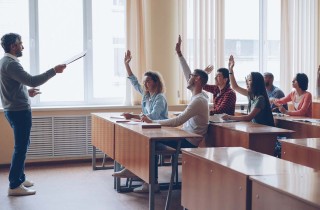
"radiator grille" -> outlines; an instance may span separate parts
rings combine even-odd
[[[64,157],[68,158],[73,157],[88,157],[92,154],[91,135],[91,116],[48,116],[44,117],[33,117],[32,121],[33,123],[30,136],[31,142],[27,155],[27,159],[58,158]],[[100,151],[98,154],[102,154]]]

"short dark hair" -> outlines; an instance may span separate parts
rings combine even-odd
[[[220,68],[216,71],[222,74],[223,76],[223,78],[227,78],[228,79],[227,84],[227,86],[230,82],[229,75],[229,70],[226,68]]]
[[[273,79],[274,79],[274,75],[270,72],[265,72],[264,75],[264,77],[268,76],[272,78]]]
[[[3,35],[1,39],[1,45],[3,48],[5,52],[5,53],[9,53],[10,51],[11,45],[16,43],[17,39],[20,40],[21,40],[21,36],[19,34],[13,33],[9,33],[4,35]]]
[[[194,70],[195,74],[200,76],[200,80],[201,80],[202,87],[206,85],[208,80],[208,75],[204,70],[198,69],[196,69]]]
[[[306,91],[308,88],[308,78],[306,74],[302,73],[297,73],[296,76],[296,81],[297,81],[300,88],[304,91]]]

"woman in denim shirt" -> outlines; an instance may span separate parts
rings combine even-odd
[[[149,71],[144,74],[143,86],[138,82],[137,77],[133,74],[129,65],[131,58],[131,52],[128,50],[125,54],[124,61],[128,75],[128,78],[133,86],[142,96],[142,114],[153,120],[159,120],[168,119],[168,109],[166,99],[163,93],[165,88],[160,74],[156,72]],[[128,178],[137,177],[132,172],[125,168],[120,171],[113,174],[114,177],[124,178]],[[141,115],[127,113],[123,113],[123,116],[127,119],[135,118],[136,119],[140,119]],[[141,188],[145,185],[141,185],[143,186],[133,190],[135,192],[142,192]],[[157,191],[159,190],[159,186],[158,185]],[[156,156],[156,162],[158,160]]]
[[[153,120],[160,120],[168,118],[168,111],[167,102],[164,93],[165,87],[160,74],[156,72],[149,71],[144,74],[143,86],[139,83],[136,76],[132,72],[129,63],[131,60],[131,52],[128,50],[125,54],[124,61],[128,75],[128,78],[133,86],[142,96],[142,114],[147,116]],[[140,115],[127,113],[123,113],[126,119],[137,118],[135,119],[140,119]]]

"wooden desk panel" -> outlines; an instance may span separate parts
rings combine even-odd
[[[320,136],[320,123],[315,123],[303,122],[295,121],[293,120],[302,119],[308,119],[305,117],[293,117],[289,116],[291,117],[274,117],[276,126],[280,128],[293,130],[297,132],[291,134],[289,138],[296,138],[294,139],[301,138],[319,138]]]
[[[280,129],[275,127],[267,126],[250,122],[235,122],[231,123],[213,123],[209,125],[208,131],[208,135],[204,144],[199,146],[206,147],[242,147],[256,151],[266,154],[273,155],[276,139],[279,134],[288,135],[294,132],[290,130],[284,129]]]
[[[310,167],[311,167],[317,170],[320,170],[320,138],[306,138],[304,139],[289,139],[281,140],[282,148],[282,159],[290,161]]]
[[[150,178],[149,169],[150,161],[151,157],[150,152],[150,143],[149,138],[142,135],[138,133],[133,132],[128,129],[124,129],[121,125],[116,125],[115,128],[116,141],[115,154],[115,160],[119,163],[124,166],[142,179],[149,184],[149,176]]]
[[[245,175],[233,173],[227,169],[209,162],[200,160],[196,157],[193,157],[183,153],[182,157],[183,161],[182,186],[182,206],[186,207],[190,210],[205,210],[212,209],[210,210],[219,209],[246,209],[247,191],[247,178]],[[214,180],[220,180],[218,181],[212,181]]]
[[[320,100],[318,99],[313,99],[312,106],[312,117],[315,118],[320,118]]]
[[[110,117],[110,113],[103,113],[105,114],[100,113],[96,113],[91,115],[92,117],[92,125],[91,129],[92,129],[91,133],[92,137],[91,142],[92,140],[92,145],[94,146],[113,159],[115,158],[114,149],[114,123],[110,121],[106,120],[109,115]]]
[[[250,178],[252,181],[252,210],[268,210],[272,209],[291,210],[313,210],[320,209],[320,177],[319,173],[313,173],[309,174],[294,174],[263,176],[251,176]]]
[[[248,176],[255,175],[286,174],[298,173],[300,174],[313,173],[314,169],[287,161],[240,147],[221,147],[219,148],[208,148],[182,149],[182,159],[183,163],[182,168],[182,206],[190,210],[205,210],[209,209],[213,210],[246,209],[250,209],[251,203],[251,183]]]

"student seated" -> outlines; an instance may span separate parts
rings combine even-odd
[[[311,93],[307,91],[308,87],[308,78],[306,74],[302,73],[297,73],[292,82],[292,85],[294,89],[291,93],[287,95],[287,96],[280,99],[274,99],[273,102],[276,106],[278,106],[280,112],[291,116],[301,116],[312,117],[312,97]],[[283,107],[283,104],[290,102],[291,101],[292,102],[294,109],[293,111],[289,111]]]
[[[230,115],[226,115],[222,116],[223,121],[224,120],[251,121],[257,123],[270,126],[274,126],[274,122],[273,117],[271,110],[269,101],[264,84],[264,80],[262,75],[258,72],[251,72],[246,78],[247,89],[239,87],[235,79],[234,72],[233,68],[235,63],[232,54],[229,59],[229,68],[231,84],[233,89],[243,95],[247,96],[249,101],[248,106],[248,115],[234,116]]]
[[[235,92],[230,88],[229,70],[225,68],[219,68],[216,73],[215,80],[215,85],[212,85],[206,84],[203,89],[208,92],[212,93],[213,95],[213,106],[210,110],[210,115],[219,114],[225,113],[230,115],[234,115],[235,112],[236,96]],[[183,56],[181,50],[181,36],[179,36],[178,40],[179,46],[177,43],[176,48],[176,52],[179,57],[180,63],[184,71],[190,71],[190,69]],[[205,70],[209,75],[213,69],[213,67],[212,66],[208,66]]]
[[[181,114],[174,118],[163,120],[152,120],[146,116],[141,117],[142,121],[149,123],[154,122],[161,124],[163,126],[177,127],[178,126],[183,125],[182,129],[190,132],[198,134],[204,137],[207,132],[209,120],[209,115],[208,98],[207,93],[203,92],[203,88],[206,84],[208,80],[208,76],[206,72],[200,69],[196,69],[191,73],[190,68],[184,68],[183,71],[185,77],[187,81],[187,87],[192,93],[191,101],[186,108]],[[193,139],[186,139],[182,140],[181,144],[181,148],[193,148],[197,147],[203,139]],[[164,141],[160,143],[176,148],[176,142]],[[148,192],[148,184],[145,183],[142,187],[143,187],[143,192]],[[181,42],[180,38],[176,47],[180,48]]]
[[[265,72],[264,75],[264,81],[268,97],[269,97],[270,105],[271,103],[271,108],[273,112],[281,112],[277,109],[279,108],[274,104],[271,102],[275,99],[279,99],[284,97],[285,96],[282,90],[277,87],[273,85],[274,78],[273,74],[269,72]],[[284,104],[284,106],[287,110],[287,104]]]
[[[142,96],[142,114],[154,120],[168,119],[168,108],[166,99],[164,95],[165,86],[162,78],[160,74],[156,72],[149,71],[144,74],[143,86],[139,83],[136,77],[132,72],[129,64],[131,60],[132,56],[129,50],[125,54],[124,61],[128,75],[128,78],[133,86]],[[135,177],[137,176],[127,169],[124,169],[120,171],[113,174],[114,177],[127,178]],[[127,113],[123,113],[123,116],[127,119],[135,118],[136,119],[140,119],[140,115],[136,114]]]

